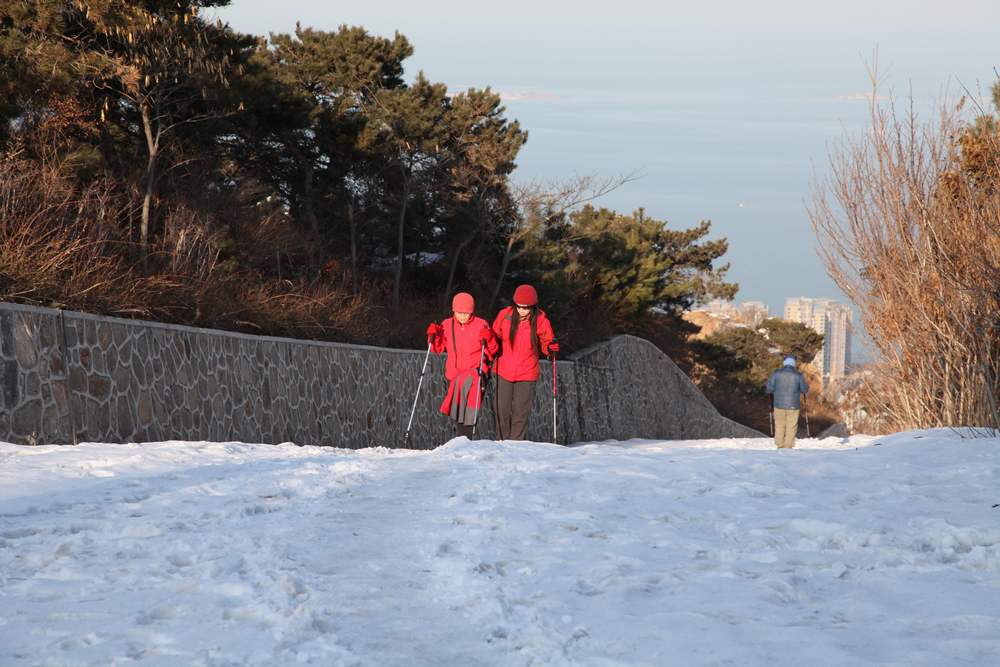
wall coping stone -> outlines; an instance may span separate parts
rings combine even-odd
[[[414,352],[425,353],[426,349],[391,348],[361,344],[313,340],[242,333],[219,329],[205,328],[146,320],[140,320],[120,317],[100,315],[84,312],[5,302],[0,302],[0,308],[6,311],[26,312],[35,314],[57,316],[61,313],[81,320],[112,323],[135,327],[215,336],[256,342],[263,341],[285,344],[314,346],[323,348],[364,349],[373,351],[410,354]]]

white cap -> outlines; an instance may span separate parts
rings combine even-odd
[[[794,367],[796,362],[793,356],[789,355],[784,358],[783,362],[783,366]]]

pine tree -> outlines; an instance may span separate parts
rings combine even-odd
[[[74,82],[76,99],[86,99],[104,127],[103,140],[119,152],[132,141],[140,146],[144,156],[141,183],[141,203],[140,242],[144,248],[148,245],[157,179],[164,169],[162,162],[169,146],[191,124],[217,119],[236,111],[235,102],[225,94],[231,77],[242,72],[242,60],[250,41],[232,33],[227,27],[207,22],[198,14],[201,8],[228,4],[228,0],[151,0],[141,3],[118,0],[91,2],[84,0],[41,0],[21,4],[21,9],[4,17],[3,57],[10,58],[10,49],[20,43],[32,51],[46,54],[45,61],[52,66],[48,81],[54,85],[68,78]],[[28,78],[39,70],[23,64],[16,70]]]

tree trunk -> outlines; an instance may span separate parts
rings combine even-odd
[[[357,296],[359,292],[357,264],[357,227],[354,212],[354,205],[353,200],[348,205],[347,212],[349,224],[350,236],[351,269],[352,285],[352,295]]]
[[[143,254],[147,253],[149,237],[152,200],[154,190],[153,183],[155,175],[156,152],[151,152],[148,156],[147,165],[144,176],[144,188],[140,230],[140,243]]]
[[[148,104],[141,104],[141,111],[143,128],[147,146],[147,163],[144,175],[144,187],[140,229],[140,246],[144,255],[148,253],[148,246],[150,231],[150,224],[152,203],[160,137],[160,128],[154,129],[150,108]]]
[[[320,252],[320,241],[319,224],[314,205],[314,178],[315,166],[312,160],[297,144],[294,139],[286,137],[283,143],[303,170],[301,185],[302,189],[301,203],[302,207],[302,214],[308,227],[312,242],[312,247],[309,253],[309,259],[314,269],[318,268]]]
[[[457,265],[460,257],[465,247],[474,240],[483,226],[481,217],[480,221],[469,235],[460,242],[456,249],[452,258],[445,290],[442,297],[442,305],[447,305],[447,300],[453,289],[454,285],[454,277],[457,270]]]
[[[393,300],[393,304],[394,308],[398,308],[400,301],[400,294],[404,255],[404,240],[405,216],[409,198],[409,181],[406,181],[403,190],[399,215],[397,240],[398,246],[398,254],[394,277]]]
[[[457,247],[452,258],[447,281],[441,300],[443,305],[446,305],[448,297],[452,291],[454,282],[454,278],[456,271],[459,258],[464,248],[471,239],[467,238],[462,241]]]
[[[497,280],[491,296],[487,312],[492,312],[502,287],[506,272],[509,265],[513,247],[517,238],[513,236],[509,238]]]
[[[312,251],[310,257],[312,262],[313,268],[317,268],[319,264],[319,259],[321,252],[319,223],[315,212],[314,203],[314,166],[311,160],[305,166],[305,171],[303,175],[303,187],[304,211],[311,233],[313,244]]]

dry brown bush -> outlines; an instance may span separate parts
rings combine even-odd
[[[137,279],[127,261],[112,249],[123,242],[117,232],[116,219],[124,214],[128,205],[107,183],[99,182],[83,188],[76,187],[56,171],[27,161],[7,160],[0,163],[0,289],[5,300],[102,309],[108,307],[112,293],[133,300],[142,300],[149,286]]]
[[[81,187],[59,169],[30,160],[0,159],[0,300],[272,335],[381,344],[400,343],[414,332],[390,326],[384,305],[387,296],[384,286],[366,285],[356,297],[338,270],[311,277],[270,275],[262,268],[273,265],[274,254],[302,252],[301,236],[273,216],[245,222],[236,236],[218,229],[181,205],[165,213],[164,234],[147,254],[129,240],[129,221],[135,217],[128,200],[109,182],[99,180]],[[239,261],[224,260],[226,247]]]
[[[862,323],[881,357],[868,380],[869,411],[881,431],[915,428],[967,425],[1000,426],[996,402],[1000,364],[1000,196],[997,166],[1000,148],[995,128],[975,128],[963,120],[959,107],[944,106],[935,120],[923,122],[911,107],[901,114],[893,101],[881,103],[875,89],[871,100],[871,125],[863,136],[847,141],[831,158],[832,175],[817,187],[810,213],[830,275],[859,308]]]

